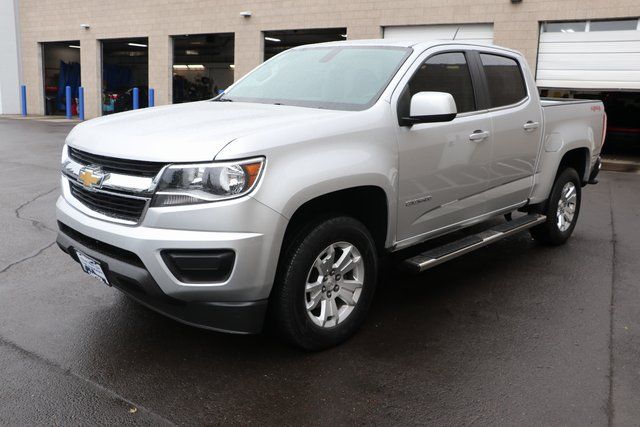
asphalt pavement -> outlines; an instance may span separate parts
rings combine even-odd
[[[599,184],[584,189],[583,206],[573,238],[562,248],[546,248],[534,243],[526,232],[413,277],[391,272],[376,297],[368,321],[356,337],[336,348],[313,355],[291,348],[266,335],[234,336],[201,330],[179,324],[141,306],[89,276],[54,244],[56,228],[54,203],[58,195],[60,150],[71,123],[0,119],[0,425],[161,424],[285,424],[576,425],[640,425],[640,174],[603,172]]]

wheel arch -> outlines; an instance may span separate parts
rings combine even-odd
[[[390,204],[386,193],[381,187],[373,185],[363,185],[337,190],[313,197],[301,204],[292,214],[285,230],[282,247],[284,249],[288,243],[305,225],[318,218],[325,216],[344,214],[353,217],[363,223],[371,233],[379,251],[384,249],[390,233],[389,218]]]
[[[581,181],[581,185],[583,186],[587,184],[590,170],[590,153],[588,147],[577,147],[579,148],[574,148],[564,153],[557,168],[556,177],[567,167],[572,167],[577,171]]]
[[[547,142],[543,148],[542,156],[535,177],[534,184],[530,198],[530,204],[537,204],[545,202],[549,196],[554,183],[558,175],[567,167],[571,167],[577,170],[583,187],[588,182],[591,166],[591,151],[587,145],[581,141],[574,141],[569,144],[564,144],[560,135],[550,135]],[[549,142],[557,140],[555,144]]]

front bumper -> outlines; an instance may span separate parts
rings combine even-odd
[[[101,265],[110,284],[142,304],[169,317],[186,324],[203,328],[226,332],[241,333],[257,333],[261,331],[267,307],[267,300],[244,302],[203,302],[199,301],[187,302],[170,297],[162,291],[149,272],[141,263],[136,261],[135,255],[131,253],[127,256],[126,252],[112,247],[110,251],[104,249],[104,244],[100,244],[86,236],[82,236],[62,224],[57,240],[58,246],[78,262],[76,249],[100,261]]]
[[[67,195],[63,183],[63,194],[57,201],[57,218],[61,225],[57,244],[75,259],[75,250],[79,250],[101,262],[105,268],[108,279],[117,288],[144,304],[170,317],[191,325],[232,332],[253,333],[260,331],[266,308],[266,304],[273,282],[286,221],[281,215],[250,197],[228,202],[186,207],[149,209],[141,225],[130,226],[108,222],[88,215],[75,206],[75,200]],[[233,267],[224,281],[211,283],[185,283],[177,279],[163,259],[162,252],[166,250],[232,250],[235,255]],[[211,228],[226,231],[206,231]]]

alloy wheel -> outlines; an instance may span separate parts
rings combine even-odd
[[[556,216],[558,229],[562,232],[566,231],[571,225],[574,219],[576,208],[577,196],[576,187],[573,182],[567,182],[562,189],[557,208]]]
[[[331,328],[343,322],[350,316],[357,304],[361,294],[364,280],[364,261],[359,251],[353,244],[343,241],[332,244],[325,248],[316,258],[307,276],[305,291],[305,302],[307,314],[314,324],[323,328]]]

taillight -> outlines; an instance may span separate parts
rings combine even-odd
[[[607,116],[606,112],[604,112],[603,117],[603,125],[602,136],[601,147],[603,146],[605,141],[607,129]]]

